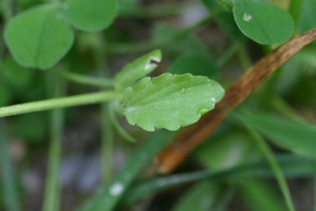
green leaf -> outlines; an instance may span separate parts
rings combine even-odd
[[[59,61],[67,52],[70,48],[73,42],[74,37],[71,29],[54,9],[48,5],[39,6],[22,13],[11,20],[6,27],[4,34],[6,43],[8,46],[11,53],[17,62],[26,67],[31,67],[43,69],[49,68]]]
[[[315,140],[316,134],[316,128],[312,126],[308,125],[304,125],[297,123],[281,118],[277,116],[266,113],[262,114],[258,113],[254,114],[247,113],[243,113],[244,121],[249,124],[259,132],[266,136],[270,138],[270,140],[276,143],[293,151],[304,153],[310,155],[316,155],[316,144]]]
[[[159,50],[155,50],[143,56],[138,58],[131,63],[127,65],[123,68],[124,69],[115,75],[114,79],[114,83],[117,88],[120,88],[125,87],[133,83],[147,75],[153,71],[157,66],[157,65],[161,60],[161,51]]]
[[[143,79],[135,85],[126,89],[124,93],[122,108],[123,108],[123,113],[127,118],[128,122],[132,125],[137,125],[147,131],[154,131],[155,128],[165,128],[172,131],[178,130],[182,126],[187,126],[199,120],[202,115],[214,108],[216,102],[222,99],[224,95],[224,90],[218,83],[203,76],[192,76],[191,74],[175,75],[166,73],[156,77],[152,78],[147,77]]]
[[[233,9],[235,20],[238,26],[243,33],[250,38],[259,43],[264,44],[277,44],[282,43],[288,40],[291,36],[294,29],[294,24],[292,19],[290,15],[285,11],[279,7],[273,5],[251,1],[252,0],[238,0],[234,5]]]
[[[108,27],[112,23],[118,12],[118,8],[115,0],[88,0],[90,1],[84,0],[66,0],[61,6],[61,11],[63,15],[75,28],[88,31],[96,31],[104,29]]]
[[[209,57],[205,57],[201,55],[197,54],[191,54],[187,55],[184,55],[175,60],[171,65],[169,72],[173,74],[181,74],[190,73],[194,75],[198,75],[211,77],[213,78],[217,76],[218,72],[218,70],[214,63]]]

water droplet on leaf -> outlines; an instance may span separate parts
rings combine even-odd
[[[124,186],[120,183],[114,183],[110,188],[109,193],[110,191],[110,195],[115,196],[117,196],[121,194],[124,189]]]
[[[198,114],[202,115],[208,112],[210,110],[208,108],[202,107],[203,108],[199,108],[197,112],[198,112]]]
[[[183,87],[180,92],[183,93],[187,92],[186,91],[185,87],[184,89]]]
[[[252,18],[253,17],[249,14],[245,13],[243,17],[243,20],[247,22],[249,22]]]

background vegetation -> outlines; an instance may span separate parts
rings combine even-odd
[[[169,0],[150,1],[142,0],[69,0],[61,1],[15,0],[1,0],[0,5],[1,12],[0,27],[1,32],[0,49],[0,107],[0,116],[7,116],[6,106],[54,98],[90,93],[91,98],[85,98],[75,105],[96,103],[100,104],[31,113],[15,107],[15,111],[28,114],[0,118],[0,210],[16,211],[23,210],[81,210],[85,211],[104,210],[170,210],[174,211],[239,210],[271,211],[294,210],[301,211],[316,210],[315,199],[316,109],[316,46],[313,42],[296,54],[255,90],[238,108],[232,111],[219,127],[200,145],[169,175],[157,174],[153,158],[180,132],[170,132],[163,129],[150,133],[136,126],[129,126],[124,116],[118,116],[116,101],[104,102],[109,99],[98,91],[113,89],[119,79],[114,76],[136,58],[160,48],[163,58],[151,76],[157,76],[163,73],[203,75],[218,81],[225,89],[258,60],[294,36],[316,27],[316,0],[236,0],[234,4],[231,0],[189,0],[185,1]],[[64,100],[57,108],[67,105]],[[137,140],[132,144],[126,140]]]

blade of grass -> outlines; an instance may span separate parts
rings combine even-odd
[[[5,207],[7,211],[18,211],[20,210],[20,206],[18,198],[18,194],[15,185],[15,177],[13,165],[9,153],[8,140],[5,127],[4,120],[1,120],[0,123],[0,165],[1,169],[0,173],[2,174],[1,176],[4,189],[4,197]]]
[[[109,211],[113,210],[134,179],[147,165],[153,161],[153,157],[164,147],[170,142],[172,137],[173,137],[177,134],[163,130],[159,130],[136,151],[124,166],[112,180],[110,184],[102,188],[101,191],[92,198],[83,204],[79,209],[81,211]]]
[[[285,177],[282,171],[275,158],[273,153],[266,142],[262,139],[262,138],[247,121],[243,118],[241,114],[239,114],[233,113],[233,116],[241,121],[246,127],[250,133],[253,137],[254,140],[257,144],[262,153],[265,157],[270,166],[274,173],[284,198],[287,206],[290,211],[294,211],[295,210],[289,189],[287,185]]]
[[[249,123],[254,129],[264,136],[269,138],[269,140],[278,145],[282,147],[290,150],[296,152],[307,154],[314,156],[316,153],[316,144],[315,140],[316,134],[316,127],[311,124],[305,124],[297,123],[288,119],[269,113],[258,113],[254,114],[247,112],[243,112],[243,119]]]
[[[44,199],[42,211],[52,211],[59,210],[60,195],[59,174],[59,166],[61,154],[61,146],[63,129],[64,119],[64,114],[62,109],[56,109],[51,111],[50,122],[50,144],[49,149],[48,168],[45,187]],[[55,77],[49,77],[48,90],[53,97],[58,97],[64,94],[65,90],[64,85],[61,80]]]
[[[147,195],[151,194],[186,183],[197,181],[205,179],[210,180],[217,180],[225,182],[225,181],[238,180],[247,177],[257,177],[270,178],[275,176],[274,172],[271,169],[270,165],[266,161],[260,160],[252,163],[245,164],[220,171],[214,172],[207,170],[198,171],[187,173],[161,177],[149,179],[138,184],[133,185],[127,193],[125,194],[121,204],[126,206],[134,203],[143,198]],[[308,157],[296,155],[277,155],[277,161],[285,175],[289,178],[295,178],[306,177],[314,175],[314,160],[312,157]]]
[[[287,211],[287,210],[286,206],[282,203],[280,203],[281,199],[280,199],[279,195],[272,186],[270,186],[268,182],[264,180],[261,180],[257,178],[247,178],[246,180],[240,181],[236,184],[236,188],[238,192],[238,194],[249,208],[249,209],[246,210],[259,211]]]

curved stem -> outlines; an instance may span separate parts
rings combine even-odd
[[[82,84],[95,86],[106,87],[113,87],[113,84],[112,80],[104,78],[95,78],[83,75],[64,70],[54,70],[50,72],[58,75],[70,81],[71,81]]]
[[[12,116],[15,115],[28,113],[42,111],[57,108],[76,106],[82,105],[93,104],[120,98],[120,94],[114,91],[103,91],[99,92],[79,95],[66,97],[51,99],[39,101],[27,103],[14,105],[10,106],[0,107],[0,117]]]

